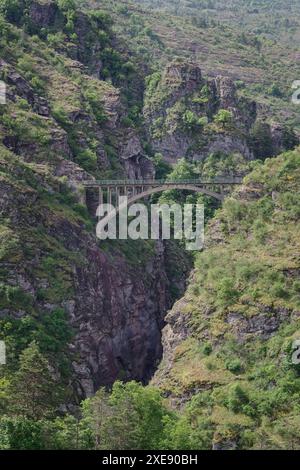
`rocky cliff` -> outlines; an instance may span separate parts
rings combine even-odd
[[[18,18],[17,25],[23,25],[29,34],[6,22],[7,34],[20,45],[10,55],[4,36],[0,72],[7,85],[7,104],[1,108],[0,124],[1,152],[1,316],[2,326],[12,321],[18,326],[35,317],[39,323],[47,315],[62,309],[73,331],[73,339],[68,348],[68,361],[72,362],[72,379],[78,397],[90,395],[102,384],[111,385],[117,378],[147,381],[151,376],[161,356],[161,330],[164,323],[164,316],[172,301],[171,286],[183,291],[190,263],[176,249],[159,243],[141,242],[133,246],[129,243],[105,245],[102,249],[95,236],[95,220],[89,216],[85,207],[80,205],[76,193],[72,192],[74,181],[111,177],[145,178],[154,176],[154,165],[145,152],[139,134],[127,117],[128,112],[122,91],[110,82],[118,79],[107,64],[106,74],[112,74],[111,80],[101,81],[104,45],[100,43],[106,33],[113,47],[113,36],[103,18],[71,11],[61,11],[57,2],[32,1],[27,15]],[[48,30],[48,35],[65,34],[64,40],[55,39],[55,52],[46,45],[41,25]],[[173,260],[179,259],[177,272],[169,274],[170,255]],[[64,25],[73,17],[73,34]],[[11,292],[15,292],[24,302],[17,302]],[[38,30],[39,36],[31,36]]]
[[[276,124],[271,125],[261,120],[260,109],[256,102],[240,97],[233,80],[225,76],[219,76],[209,80],[203,77],[200,67],[196,64],[176,61],[167,66],[162,73],[155,73],[147,79],[147,87],[145,96],[144,115],[149,131],[149,138],[155,151],[161,153],[167,161],[173,162],[182,157],[195,161],[202,160],[214,153],[230,154],[237,153],[241,155],[247,160],[278,154],[285,149],[293,148],[299,139],[291,132],[290,141],[285,137],[289,132],[284,126]]]

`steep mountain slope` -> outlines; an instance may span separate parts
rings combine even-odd
[[[84,14],[73,6],[59,8],[55,2],[29,1],[26,10],[17,9],[19,17],[15,17],[13,6],[8,2],[6,17],[25,30],[26,34],[11,24],[2,22],[2,45],[1,76],[11,88],[8,91],[8,105],[2,108],[1,132],[6,146],[29,161],[33,159],[38,163],[49,163],[52,167],[56,166],[54,172],[59,173],[61,159],[72,160],[94,176],[115,174],[141,174],[145,155],[140,141],[133,129],[128,114],[126,95],[111,84],[121,85],[121,81],[129,95],[133,76],[135,72],[134,65],[130,66],[126,60],[126,52],[121,56],[115,46],[115,37],[111,30],[111,20],[104,12]],[[153,171],[151,162],[145,162],[144,176]],[[77,167],[69,163],[70,173],[72,169]]]
[[[116,448],[143,448],[152,429],[147,420],[156,418],[151,446],[167,448],[262,448],[299,446],[299,370],[290,363],[291,345],[299,330],[299,149],[261,163],[254,163],[293,148],[299,143],[299,111],[290,101],[291,83],[299,77],[298,52],[292,41],[298,35],[299,10],[297,2],[285,2],[294,18],[288,20],[281,1],[275,1],[269,19],[265,19],[270,2],[218,1],[164,2],[165,14],[148,2],[65,0],[0,0],[0,79],[7,84],[7,103],[0,106],[0,337],[7,345],[7,365],[0,368],[0,448],[93,448],[110,445],[112,432]],[[243,187],[227,200],[209,226],[206,250],[197,256],[196,267],[186,294],[164,318],[174,301],[183,295],[192,260],[177,244],[146,241],[120,241],[101,243],[96,239],[93,193],[87,207],[82,204],[82,181],[100,178],[165,178],[179,159],[173,171],[176,176],[228,174],[255,168]],[[63,385],[64,391],[54,405],[43,398],[37,412],[22,385],[38,358],[40,368],[32,384]],[[163,360],[153,380],[156,389],[135,384],[116,384],[111,396],[101,388],[95,398],[83,403],[81,423],[77,418],[79,400],[93,395],[103,384],[108,390],[116,380],[149,382],[163,354]],[[95,434],[94,419],[101,432],[102,404],[108,416],[102,443]],[[207,218],[211,218],[216,207],[205,197]],[[73,443],[82,425],[83,441]],[[134,429],[139,420],[144,436]]]
[[[105,13],[87,15],[73,8],[65,9],[62,2],[32,2],[23,2],[24,11],[7,2],[6,16],[13,24],[1,18],[1,77],[7,84],[7,104],[1,106],[0,124],[1,186],[1,337],[7,341],[9,373],[15,369],[20,352],[35,338],[58,372],[65,363],[72,372],[66,379],[69,384],[73,381],[75,390],[80,397],[92,394],[100,384],[110,384],[118,377],[145,380],[149,379],[161,355],[160,333],[164,315],[172,300],[169,287],[182,292],[185,277],[190,263],[175,247],[149,242],[114,244],[100,248],[95,235],[95,220],[80,203],[80,195],[73,192],[74,182],[101,177],[120,177],[143,178],[153,174],[154,166],[145,153],[139,136],[129,118],[126,95],[110,82],[121,82],[130,94],[129,80],[132,72],[126,60],[126,52],[121,56],[113,47],[115,39],[110,29],[110,20]],[[44,343],[39,332],[46,320],[50,325],[49,339]],[[168,252],[179,259],[177,270],[167,268]],[[62,334],[71,325],[73,329],[72,342]],[[56,332],[56,321],[61,323],[60,333]]]
[[[19,352],[34,338],[43,343],[38,329],[48,315],[50,324],[49,341],[44,345],[44,352],[50,355],[54,365],[59,368],[60,362],[55,353],[63,353],[72,363],[78,396],[91,395],[100,384],[110,384],[118,377],[146,380],[150,376],[161,353],[160,334],[164,314],[171,300],[168,290],[169,281],[165,271],[165,250],[163,246],[150,243],[141,245],[138,259],[131,253],[127,258],[114,246],[106,253],[98,247],[91,222],[79,213],[79,208],[68,191],[63,195],[58,193],[58,181],[16,160],[13,155],[1,151],[1,209],[2,215],[1,238],[1,336],[8,344],[8,364],[14,366]],[[58,351],[52,349],[60,332],[56,332],[55,324],[57,315],[74,329],[69,353],[66,344],[58,344]],[[130,249],[137,251],[139,247],[135,246]],[[160,285],[160,296],[156,294]]]
[[[167,324],[163,332],[164,357],[154,380],[177,408],[186,404],[184,416],[196,430],[198,425],[203,434],[198,444],[205,447],[228,448],[289,448],[299,445],[299,393],[300,387],[299,366],[292,363],[293,341],[300,338],[300,293],[299,289],[300,247],[299,243],[300,153],[298,149],[258,166],[245,180],[245,184],[228,199],[211,222],[206,235],[206,250],[197,256],[196,265],[185,296],[177,302],[166,318]]]
[[[131,44],[122,44],[113,29],[111,18],[104,12],[96,10],[79,10],[75,2],[27,0],[17,4],[4,0],[0,3],[4,17],[1,21],[1,77],[7,84],[7,104],[1,107],[0,125],[2,169],[2,189],[1,210],[3,232],[2,315],[10,326],[9,317],[17,320],[11,331],[14,354],[18,355],[20,348],[17,330],[33,314],[42,320],[43,314],[63,309],[65,318],[75,329],[74,352],[79,355],[72,365],[80,395],[91,394],[99,385],[111,383],[118,377],[148,380],[161,354],[160,331],[163,325],[163,318],[172,298],[168,290],[182,292],[185,276],[189,268],[189,260],[173,248],[141,242],[137,257],[135,247],[129,244],[106,246],[107,254],[100,250],[92,233],[95,223],[72,190],[75,182],[79,185],[82,180],[109,177],[145,178],[154,174],[154,162],[148,156],[160,150],[167,159],[174,148],[173,160],[188,154],[190,147],[204,156],[221,149],[227,154],[238,151],[246,158],[254,158],[242,130],[233,131],[221,123],[221,128],[210,123],[222,108],[244,126],[248,135],[256,119],[256,105],[235,97],[235,87],[230,80],[220,77],[213,82],[205,82],[197,65],[172,62],[159,82],[152,74],[148,81],[144,105],[145,124],[139,117],[143,104],[144,78],[151,70],[138,66],[143,59],[131,51]],[[168,122],[173,134],[167,129],[167,140],[159,144],[148,131],[171,107]],[[269,129],[269,140],[274,142],[273,154],[295,143],[291,134],[291,143],[283,128],[276,128],[276,136]],[[175,269],[166,267],[168,253],[172,253]],[[180,122],[184,117],[186,126],[180,130]],[[8,247],[13,240],[14,247],[11,255]],[[169,87],[166,104],[165,90],[167,83]],[[209,96],[200,96],[205,87]],[[201,115],[208,120],[200,125]],[[159,285],[160,297],[156,294]]]
[[[132,2],[117,0],[107,3],[100,0],[89,0],[83,4],[107,8],[115,19],[115,30],[129,42],[132,50],[146,58],[145,62],[160,70],[161,66],[177,57],[185,60],[189,59],[194,63],[199,65],[204,74],[213,77],[220,75],[228,76],[238,83],[241,94],[256,100],[262,105],[262,115],[299,127],[299,114],[296,107],[291,103],[292,84],[300,76],[299,63],[299,26],[300,20],[299,3],[295,1],[288,2],[281,0],[277,1],[253,2],[236,0],[229,2],[223,0],[210,2],[203,0],[191,2],[178,1],[174,2]],[[186,8],[187,3],[191,8]]]

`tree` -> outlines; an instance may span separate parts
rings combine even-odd
[[[299,139],[296,134],[294,130],[290,127],[288,126],[284,126],[283,133],[283,145],[285,150],[291,150],[295,148],[299,143]]]
[[[18,24],[20,24],[21,20],[23,16],[25,6],[24,1],[16,0],[0,0],[0,12],[4,14],[5,18],[10,22]]]
[[[169,174],[168,179],[170,181],[179,181],[192,179],[195,177],[193,165],[188,162],[185,158],[180,158],[177,162],[173,169],[173,171]]]
[[[186,110],[183,115],[182,118],[184,124],[187,129],[194,130],[197,128],[198,122],[198,117],[194,112],[190,110]]]
[[[1,414],[6,410],[9,398],[8,392],[9,388],[9,383],[8,379],[4,377],[0,377],[0,414]]]
[[[171,170],[171,168],[169,164],[163,160],[163,158],[162,154],[158,153],[157,152],[154,156],[154,161],[155,169],[156,179],[165,179],[170,172]]]
[[[249,402],[249,398],[247,392],[238,384],[233,384],[229,389],[227,399],[226,397],[227,404],[226,402],[228,409],[229,409],[235,413],[242,412],[243,410],[243,405],[247,404]]]
[[[211,448],[212,434],[212,428],[209,420],[202,418],[198,420],[195,416],[192,419],[189,415],[189,411],[179,417],[175,415],[166,417],[164,424],[164,432],[161,444],[161,449],[182,450],[202,450]],[[196,420],[195,425],[191,422]]]
[[[274,82],[268,90],[268,94],[275,97],[282,98],[283,96],[283,94],[278,84],[275,83]]]
[[[37,421],[21,416],[10,417],[6,416],[0,419],[0,448],[15,450],[40,450],[46,448],[43,434],[44,432],[44,427],[46,423],[43,421]]]
[[[221,127],[225,128],[230,126],[233,122],[233,114],[231,111],[223,109],[220,109],[214,118],[214,122],[221,125]]]
[[[76,5],[74,0],[57,0],[58,7],[63,11],[75,10],[76,6]]]
[[[93,449],[93,443],[92,434],[90,429],[84,419],[81,420],[71,415],[67,415],[62,418],[57,418],[55,421],[51,422],[51,425],[48,424],[48,432],[52,438],[52,443],[51,441],[52,448],[61,450],[68,449],[74,450],[85,449]]]
[[[22,353],[20,359],[20,368],[13,377],[10,389],[11,408],[17,414],[22,415],[28,418],[36,420],[53,415],[53,414],[59,403],[60,391],[52,376],[49,363],[45,357],[41,354],[36,342],[33,341]]]
[[[180,158],[174,166],[172,170],[167,177],[167,181],[180,181],[195,179],[194,166],[190,163],[184,158]],[[170,189],[171,190],[164,191],[161,196],[159,200],[161,204],[166,203],[170,204],[173,203],[184,203],[186,199],[188,193],[180,190]]]
[[[264,159],[273,155],[273,145],[271,132],[270,125],[263,121],[257,121],[254,125],[250,133],[250,144],[256,158]]]
[[[111,394],[108,394],[104,389],[100,389],[94,397],[83,402],[83,420],[93,436],[95,449],[129,450],[138,449],[158,449],[163,431],[164,417],[169,413],[164,406],[159,391],[151,387],[144,387],[140,384],[135,382],[131,382],[124,384],[120,382],[116,382],[113,386]]]

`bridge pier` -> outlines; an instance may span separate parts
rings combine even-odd
[[[79,203],[85,206],[86,206],[87,201],[86,200],[86,193],[87,189],[84,187],[82,188],[80,188],[78,192],[78,190],[76,191],[78,195],[79,199]]]
[[[112,194],[111,187],[108,187],[107,192],[107,203],[111,205],[112,203]]]
[[[103,203],[103,192],[102,187],[99,187],[99,205],[102,205]]]

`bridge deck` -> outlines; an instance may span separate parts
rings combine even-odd
[[[234,185],[242,183],[243,177],[237,176],[231,177],[221,177],[200,179],[186,180],[178,180],[174,181],[164,180],[149,180],[151,179],[143,180],[106,180],[84,181],[81,184],[86,187],[97,187],[130,186],[174,186],[179,184],[188,185]]]

